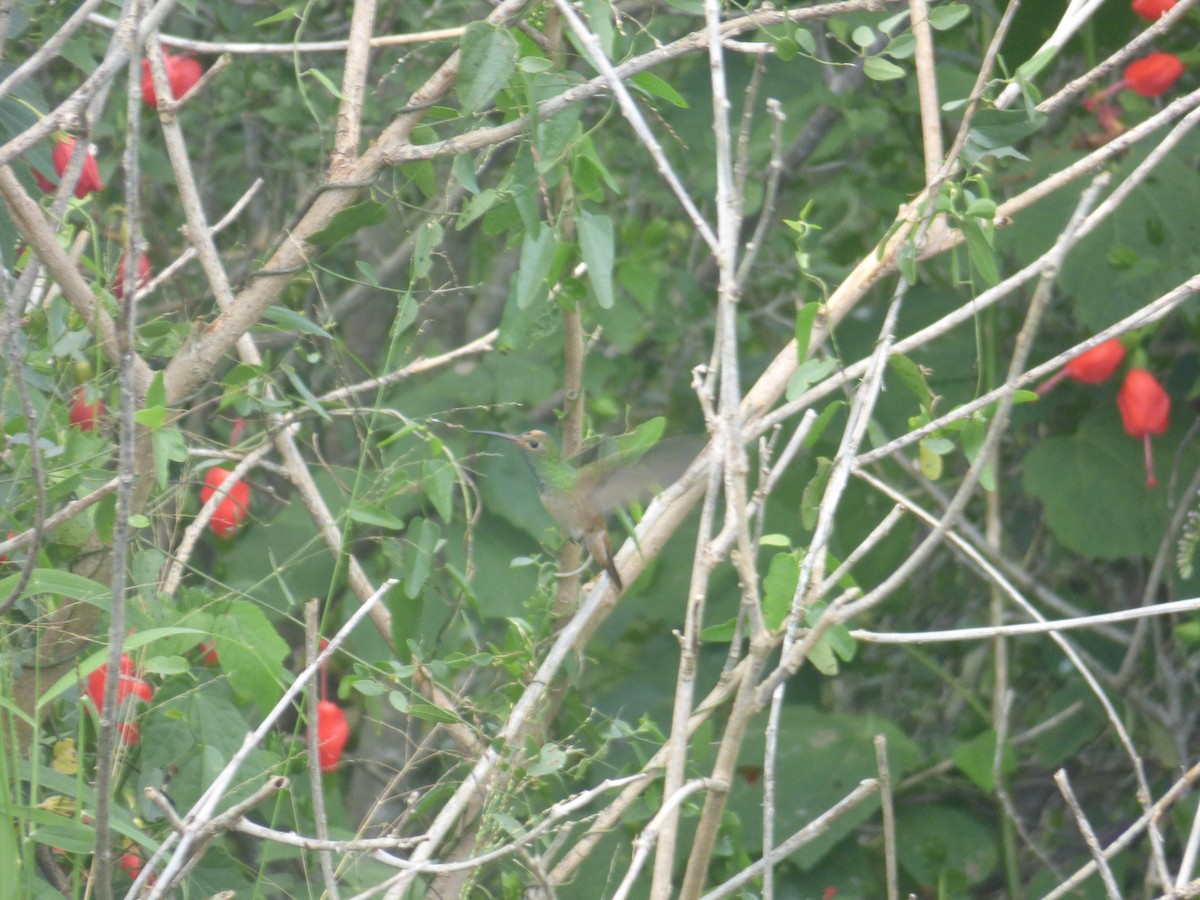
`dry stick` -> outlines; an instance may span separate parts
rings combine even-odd
[[[914,63],[917,82],[922,133],[926,183],[931,184],[935,182],[939,170],[943,163],[943,142],[936,79],[936,65],[934,57],[934,47],[926,0],[909,0],[910,20],[915,43]]]
[[[1186,14],[1199,0],[1181,0],[1172,9],[1116,52],[1084,74],[1073,80],[1037,106],[1038,111],[1050,115],[1071,102],[1091,84],[1107,76],[1126,60],[1131,58],[1145,48],[1150,47],[1177,22],[1183,19]],[[1055,32],[1037,53],[1035,58],[1048,48],[1060,49],[1073,32],[1084,23],[1086,17],[1071,18],[1067,13]],[[997,106],[1004,109],[1015,99],[1017,85],[1010,85],[997,100]]]
[[[1176,508],[1172,515],[1147,575],[1139,604],[1144,607],[1152,605],[1155,601],[1171,558],[1177,536],[1185,525],[1191,510],[1190,499],[1200,495],[1200,468],[1194,474],[1188,486],[1179,496]],[[1147,630],[1147,625],[1139,621],[1122,664],[1117,673],[1115,681],[1123,685],[1133,677]]]
[[[226,498],[237,483],[246,479],[250,473],[271,450],[271,444],[263,444],[245,455],[235,466],[222,483],[214,489],[212,494],[186,528],[179,544],[171,554],[160,576],[159,592],[173,598],[180,586],[185,569],[188,565],[193,551],[217,508]]]
[[[27,129],[0,146],[0,168],[7,165],[57,130],[70,127],[90,104],[126,66],[133,45],[128,40],[136,28],[139,43],[162,21],[175,5],[176,0],[159,0],[139,21],[123,13],[102,62],[69,97]]]
[[[677,817],[678,812],[684,800],[693,793],[714,788],[709,779],[699,778],[687,782],[671,794],[665,797],[658,811],[634,841],[632,858],[625,875],[613,896],[613,900],[627,900],[634,887],[637,876],[640,872],[665,820]]]
[[[700,900],[717,900],[732,896],[753,879],[761,876],[765,867],[785,859],[793,852],[827,831],[832,825],[879,790],[879,781],[875,779],[864,779],[857,788],[820,816],[775,847],[771,856],[762,858],[744,869],[736,875],[704,895]]]
[[[326,698],[320,693],[324,686],[323,672],[317,679],[320,689],[310,688],[307,693],[306,713],[307,719],[306,739],[308,755],[308,773],[311,792],[314,823],[318,841],[328,841],[328,826],[319,746],[321,742],[319,703]],[[320,602],[314,598],[307,602],[304,609],[305,635],[305,658],[308,666],[312,666],[320,650]],[[319,860],[326,893],[333,900],[340,900],[330,849],[320,849]]]
[[[1053,776],[1056,783],[1074,817],[1086,845],[1099,871],[1109,900],[1121,900],[1121,893],[1095,833],[1091,826],[1070,785],[1066,771],[1060,768]]]
[[[994,638],[1049,633],[1079,629],[1094,629],[1101,624],[1123,622],[1176,615],[1200,610],[1200,598],[1190,598],[1142,607],[1063,619],[1047,620],[1041,617],[1035,622],[918,632],[881,632],[862,629],[851,630],[849,634],[857,640],[881,644],[920,644],[953,641],[976,641]],[[972,548],[973,558],[983,566],[989,574],[1002,578],[1002,573],[991,567],[982,554]],[[921,510],[920,518],[930,523],[936,521],[936,517]],[[869,476],[859,475],[878,489],[882,483]],[[969,546],[964,543],[959,545],[960,549]],[[913,506],[912,510],[915,514],[919,508]]]
[[[91,287],[84,279],[66,252],[61,248],[40,207],[25,191],[9,166],[0,166],[0,193],[22,238],[32,247],[75,311],[81,316],[91,332],[96,335],[107,358],[117,366],[121,356],[118,344],[117,327],[105,309],[96,304]],[[143,395],[151,380],[150,367],[136,354],[133,363],[135,389],[139,395]]]
[[[136,296],[139,301],[156,290],[188,262],[197,257],[195,245],[189,245],[180,255],[158,273],[148,282],[137,290]],[[266,183],[261,177],[254,181],[223,217],[209,229],[211,235],[215,236],[235,221],[251,200]]]
[[[242,745],[183,819],[184,831],[177,836],[173,835],[164,841],[138,877],[128,894],[129,898],[146,896],[150,900],[157,900],[174,886],[193,848],[205,832],[206,826],[215,820],[214,815],[217,806],[245,761],[327,659],[335,653],[347,637],[370,612],[371,608],[397,583],[397,579],[389,579],[351,615],[315,660],[299,673],[280,699],[254,731],[244,738]],[[176,842],[176,836],[179,843],[153,885],[147,884],[153,874],[153,863],[165,856]],[[140,893],[148,888],[148,894]]]
[[[1057,879],[1062,877],[1058,867],[1026,827],[1004,780],[1004,769],[1005,751],[1011,724],[1012,690],[1006,687],[1003,692],[998,692],[993,704],[996,731],[992,765],[993,784],[1003,811],[1027,847],[1039,860],[1048,872],[1052,872]],[[999,596],[1002,592],[993,586],[993,594]]]
[[[718,322],[715,351],[719,371],[716,446],[722,469],[726,520],[732,528],[737,546],[730,556],[738,575],[742,610],[750,631],[750,674],[737,692],[716,757],[679,895],[684,900],[698,897],[704,885],[741,744],[753,710],[751,684],[769,649],[771,640],[762,620],[755,550],[751,541],[747,484],[748,466],[741,406],[742,391],[737,336],[737,307],[740,299],[737,266],[737,251],[744,210],[744,197],[736,191],[725,67],[721,38],[720,6],[717,0],[705,0],[705,14],[713,103],[713,118],[716,140],[716,202],[718,221],[716,246],[711,244],[718,268]],[[703,593],[695,592],[692,599],[696,635],[703,619]],[[660,843],[658,866],[668,873],[675,852]],[[669,897],[669,878],[657,880],[655,897]]]
[[[979,453],[937,525],[912,554],[861,600],[848,605],[838,619],[844,620],[875,605],[895,590],[932,552],[965,509],[991,452],[1006,424],[1012,406],[1016,379],[1024,369],[1025,359],[1031,350],[1033,333],[1039,322],[1041,312],[1049,301],[1050,290],[1066,252],[1074,243],[1079,225],[1107,179],[1101,176],[1084,194],[1055,245],[1056,252],[1046,260],[1040,283],[1032,301],[1010,365],[1010,371],[1000,395],[999,405],[986,433]],[[767,683],[779,685],[791,666],[799,662],[785,645],[783,660]],[[835,462],[830,477],[830,484],[824,496],[828,498],[838,476],[849,474],[852,458],[842,460],[843,449],[839,447],[839,462]],[[880,358],[890,345],[890,330],[885,322],[880,349],[872,357],[878,371]],[[824,544],[817,541],[822,525],[832,515],[824,500],[812,546],[817,549]],[[870,371],[860,393],[879,386],[870,381],[879,374]],[[804,586],[803,572],[797,595]],[[852,423],[847,425],[848,438]]]
[[[319,41],[303,41],[288,43],[263,43],[206,41],[165,34],[162,38],[164,44],[198,53],[226,53],[257,56],[265,54],[292,55],[296,53],[335,52],[345,52],[352,44],[355,39]],[[367,42],[370,48],[401,46],[422,43],[456,40],[466,31],[464,26],[401,34],[372,37]],[[94,23],[109,28],[116,27],[116,21],[101,14],[92,14],[88,19]]]
[[[1190,791],[1200,777],[1200,763],[1196,763],[1159,798],[1157,802],[1139,816],[1137,821],[1127,828],[1121,836],[1104,849],[1104,859],[1111,859],[1135,841],[1149,827],[1158,822],[1177,800],[1182,798],[1184,793]],[[1094,861],[1083,866],[1043,898],[1043,900],[1057,900],[1069,894],[1077,886],[1091,877],[1097,867]]]
[[[885,855],[885,868],[888,900],[898,900],[898,872],[896,848],[896,832],[890,767],[887,755],[887,742],[885,734],[877,734],[874,738],[874,744],[877,768],[879,773],[883,835]]]
[[[38,48],[6,77],[0,83],[0,99],[6,97],[15,89],[30,77],[42,71],[58,55],[62,48],[87,19],[89,14],[105,0],[85,0],[70,16],[53,35],[43,41]],[[113,28],[118,24],[114,19]]]
[[[1144,810],[1149,808],[1151,792],[1145,775],[1144,766],[1119,715],[1096,678],[1074,646],[1055,630],[1049,632],[1052,639],[1079,673],[1104,710],[1117,737],[1130,759],[1138,786],[1138,799]],[[951,531],[946,531],[946,538],[971,557],[974,563],[987,573],[1025,612],[1042,621],[1042,617],[1014,587],[978,553]],[[933,526],[935,534],[947,522],[946,516],[935,517],[928,514],[886,485],[860,470],[857,475],[896,501],[903,503],[917,515]],[[1161,837],[1155,821],[1150,821],[1149,826],[1155,862],[1161,872],[1167,869],[1161,847]],[[843,621],[857,612],[856,604],[851,604],[837,617]],[[1124,615],[1132,618],[1148,612],[1137,609],[1109,615]],[[868,594],[860,604],[873,600],[872,595]],[[1003,626],[1005,631],[1022,626]],[[992,634],[996,633],[996,628],[985,630]]]
[[[188,232],[219,306],[228,313],[237,303],[206,222],[199,194],[175,111],[175,103],[160,98],[172,97],[161,54],[153,53],[148,57],[157,95],[160,99],[159,111],[165,142],[176,179],[188,224]],[[268,414],[268,423],[276,432],[276,445],[291,481],[295,485],[335,559],[346,557],[349,582],[360,602],[374,594],[374,588],[357,558],[345,550],[343,536],[295,443],[293,429],[283,427],[279,414]],[[243,331],[236,340],[239,356],[250,365],[261,366],[262,359],[248,331]],[[385,606],[375,605],[372,620],[384,640],[390,642],[392,638],[391,615]],[[171,365],[187,354],[182,349]],[[430,699],[439,702],[430,691]],[[156,33],[152,42],[158,46]],[[458,728],[460,738],[465,731]]]
[[[718,248],[718,239],[690,196],[666,156],[617,70],[607,57],[599,40],[567,0],[552,0],[582,45],[590,62],[600,74],[641,143],[649,153],[661,176],[678,200],[699,234],[715,253]],[[719,33],[717,38],[718,50],[720,38]]]
[[[1184,849],[1175,883],[1177,889],[1183,888],[1187,881],[1191,879],[1195,866],[1198,852],[1200,852],[1200,804],[1193,814],[1191,827]]]
[[[346,49],[339,107],[329,173],[330,181],[338,181],[343,171],[349,169],[357,157],[361,133],[361,116],[370,52],[370,40],[373,29],[377,0],[355,0],[351,16],[348,45]]]
[[[117,485],[111,552],[111,594],[107,669],[97,738],[94,827],[95,852],[91,874],[98,900],[112,900],[112,870],[115,854],[110,837],[110,810],[112,786],[115,778],[117,730],[114,712],[119,720],[120,673],[125,631],[125,604],[128,587],[131,532],[129,519],[135,508],[135,480],[145,459],[134,444],[141,442],[133,417],[142,396],[135,381],[135,346],[137,319],[136,292],[132,287],[124,293],[118,311],[117,349],[119,354],[118,377],[119,395]],[[122,30],[128,55],[128,77],[126,144],[124,155],[125,239],[126,280],[133,285],[139,268],[139,168],[138,164],[141,97],[135,36],[140,7],[138,0],[129,0],[122,15],[134,27]]]

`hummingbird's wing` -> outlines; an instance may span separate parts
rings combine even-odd
[[[703,437],[697,435],[670,438],[647,449],[641,449],[632,457],[620,453],[621,458],[609,468],[605,465],[610,456],[592,463],[581,473],[581,477],[592,480],[588,488],[593,508],[604,514],[619,506],[673,483],[687,468],[707,443]],[[594,479],[592,467],[596,467]]]

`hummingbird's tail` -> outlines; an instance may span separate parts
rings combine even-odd
[[[623,591],[623,582],[615,564],[610,540],[606,529],[601,528],[598,532],[589,536],[588,545],[588,550],[596,560],[602,564],[619,593]]]

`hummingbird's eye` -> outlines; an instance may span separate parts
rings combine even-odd
[[[537,450],[540,446],[540,442],[536,440],[530,440],[529,445],[530,449]]]

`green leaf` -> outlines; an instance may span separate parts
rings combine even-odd
[[[787,385],[785,394],[787,400],[791,401],[801,396],[814,384],[822,380],[834,371],[837,366],[836,360],[829,358],[812,358],[804,361],[790,377]]]
[[[422,488],[444,522],[448,523],[452,522],[454,507],[454,493],[457,481],[453,466],[444,459],[433,459],[422,462]]]
[[[607,216],[582,212],[575,218],[581,254],[588,268],[589,279],[601,308],[608,309],[613,306],[613,282],[614,238],[612,220]]]
[[[337,212],[326,227],[311,235],[308,240],[312,245],[328,248],[337,244],[364,228],[380,224],[385,221],[387,209],[384,205],[374,200],[368,200]]]
[[[406,569],[404,583],[404,591],[407,597],[412,599],[418,596],[432,569],[434,554],[440,534],[440,528],[435,522],[420,517],[412,521],[408,530],[409,541],[414,551],[405,555]]]
[[[865,60],[863,70],[867,77],[873,80],[880,81],[896,80],[905,77],[906,73],[904,69],[881,56],[874,56]]]
[[[479,194],[480,190],[475,172],[475,157],[469,153],[461,153],[455,157],[452,166],[452,175],[464,189],[473,195]]]
[[[629,79],[629,83],[647,94],[664,100],[679,108],[688,108],[688,101],[667,82],[652,72],[643,72]]]
[[[409,713],[412,717],[435,723],[446,724],[456,724],[461,721],[459,717],[451,711],[430,704],[419,703],[410,705]]]
[[[442,226],[433,220],[425,223],[418,232],[413,255],[413,272],[415,277],[420,278],[427,277],[432,267],[433,259],[432,254],[434,249],[441,243],[444,233]]]
[[[928,9],[928,21],[935,30],[944,31],[954,27],[970,15],[970,9],[966,4],[952,3]]]
[[[926,413],[931,413],[933,403],[935,395],[928,385],[924,372],[920,366],[907,357],[901,354],[893,353],[888,360],[889,367],[907,390],[914,395]]]
[[[919,884],[938,884],[942,896],[953,897],[978,896],[979,892],[970,888],[988,879],[996,868],[998,860],[997,841],[994,831],[958,807],[947,805],[913,805],[899,807],[896,816],[897,834],[904,835],[897,843],[898,859],[905,872]]]
[[[273,305],[265,310],[263,316],[264,320],[271,322],[289,332],[313,335],[328,339],[333,337],[330,333],[316,324],[300,313],[279,305]]]
[[[583,0],[583,12],[592,31],[597,37],[606,56],[611,58],[613,54],[614,38],[614,27],[613,22],[614,6],[607,0]]]
[[[156,480],[160,488],[166,488],[170,475],[170,462],[184,462],[188,457],[188,447],[181,431],[177,428],[162,428],[151,435],[153,457],[155,466]]]
[[[253,23],[252,27],[260,27],[266,25],[291,19],[300,19],[301,16],[295,7],[289,6],[267,17]]]
[[[310,68],[301,72],[301,76],[310,75],[329,92],[334,97],[339,100],[344,100],[343,96],[335,83],[319,69],[314,68]]]
[[[235,601],[230,604],[226,615],[218,616],[214,623],[213,639],[220,667],[227,677],[230,685],[238,696],[255,702],[260,710],[269,710],[282,694],[281,678],[284,660],[290,651],[288,644],[281,638],[258,605],[245,601]]]
[[[838,411],[845,405],[845,401],[839,399],[833,401],[824,408],[818,416],[809,433],[805,438],[803,445],[807,450],[815,446]]]
[[[994,765],[997,735],[993,729],[987,729],[974,738],[959,745],[953,752],[953,760],[956,766],[981,790],[987,794],[993,794],[995,790]],[[1001,754],[1001,774],[1010,775],[1017,771],[1017,759],[1010,745],[1006,743]]]
[[[378,275],[374,267],[368,262],[364,260],[356,260],[355,265],[358,270],[362,275],[366,282],[372,286],[377,288],[381,287]]]
[[[763,589],[764,595],[763,608],[764,622],[768,629],[774,631],[782,625],[791,607],[799,581],[799,561],[796,553],[778,553],[771,558],[767,574],[763,579]]]
[[[1043,521],[1063,547],[1088,558],[1108,560],[1155,557],[1169,521],[1168,493],[1162,488],[1147,489],[1142,443],[1126,435],[1114,403],[1097,403],[1074,434],[1042,439],[1035,444],[1020,465],[1026,492],[1043,504]],[[1177,423],[1164,437],[1152,439],[1160,478],[1164,468],[1177,458],[1180,471],[1195,471],[1200,455],[1193,446],[1179,450],[1179,440],[1186,425]]]
[[[347,515],[350,520],[372,527],[376,527],[396,531],[402,530],[404,526],[404,521],[381,508],[372,504],[364,503],[358,503],[347,509]]]
[[[851,41],[864,49],[872,46],[875,42],[877,34],[874,28],[864,25],[855,28],[851,34]]]
[[[987,236],[976,219],[961,219],[959,225],[966,239],[968,254],[973,269],[988,286],[994,286],[999,283],[1000,279],[996,255]]]
[[[967,422],[961,433],[960,438],[963,449],[968,461],[973,464],[979,453],[986,435],[987,425],[982,421],[974,419]],[[995,490],[995,478],[992,463],[988,462],[982,469],[979,479],[980,486],[989,492]]]
[[[822,457],[817,459],[817,470],[813,477],[806,486],[802,495],[801,506],[801,523],[805,530],[812,531],[817,523],[821,503],[832,469],[832,460]]]
[[[539,222],[537,233],[526,233],[522,243],[516,281],[516,295],[518,307],[523,310],[530,305],[536,297],[546,297],[548,287],[545,282],[554,261],[557,245],[553,228],[543,222]]]
[[[796,313],[795,324],[796,355],[798,364],[802,366],[807,360],[812,329],[820,309],[820,304],[815,301],[804,304]]]
[[[464,112],[473,113],[481,109],[504,87],[515,70],[519,56],[518,44],[508,30],[482,21],[476,21],[468,25],[460,41],[460,58],[459,71],[455,89]]]

